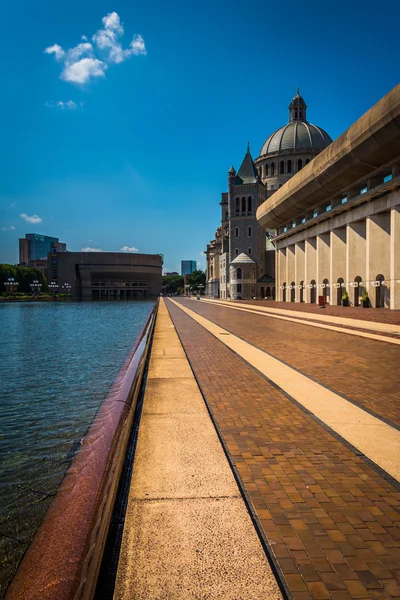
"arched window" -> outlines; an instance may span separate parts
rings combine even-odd
[[[265,164],[265,177],[268,177],[269,173],[269,165],[267,164]]]
[[[291,292],[290,296],[290,300],[291,302],[295,302],[295,283],[293,280],[291,283],[291,288],[290,292]]]
[[[252,228],[250,225],[248,228],[248,237],[252,237]]]
[[[248,213],[251,213],[252,211],[252,198],[250,195],[248,198]]]
[[[242,215],[245,214],[246,208],[246,199],[244,196],[242,199]]]
[[[258,168],[260,178],[262,178],[263,174],[263,167],[264,166],[260,165],[259,170]]]
[[[305,164],[309,164],[310,160],[311,159],[306,159]]]
[[[354,306],[359,306],[360,297],[362,294],[362,290],[360,287],[360,283],[362,283],[362,279],[360,276],[356,276],[354,280],[358,285],[356,286],[358,287],[354,287]]]
[[[386,289],[383,285],[382,287],[382,283],[385,279],[383,274],[379,274],[375,277],[377,282],[378,280],[379,284],[375,289],[375,307],[378,308],[384,308],[385,306],[385,293]]]
[[[290,160],[288,160],[287,165],[287,173],[291,173],[292,171],[292,161]]]
[[[304,302],[304,281],[300,281],[300,303]]]
[[[303,166],[303,162],[302,159],[299,159],[298,162],[298,171],[300,171],[301,170]]]
[[[275,163],[271,163],[271,176],[274,176],[275,174]]]
[[[251,255],[252,252],[252,248],[250,246],[248,249],[248,255]]]
[[[339,284],[337,288],[337,304],[338,306],[342,305],[342,296],[345,292],[345,288],[341,286],[344,284],[344,279],[342,278],[338,278],[337,280],[337,284]]]
[[[237,269],[236,278],[237,280],[241,280],[242,278],[242,269],[240,268]]]
[[[284,161],[280,161],[280,163],[279,170],[280,174],[284,174]]]
[[[235,227],[235,237],[238,238],[239,236],[239,228],[237,227]]]
[[[312,285],[311,289],[310,290],[310,302],[311,304],[315,304],[316,302],[316,284],[315,280],[311,280],[310,284]]]
[[[323,289],[324,300],[325,302],[329,301],[330,294],[329,281],[328,279],[324,279],[323,282],[324,285],[325,283],[325,287]]]
[[[236,247],[235,252],[235,256],[238,256],[239,252],[239,251]]]
[[[282,286],[283,287],[282,294],[282,301],[285,302],[286,302],[286,282],[284,282]]]
[[[240,198],[236,198],[236,214],[238,217],[240,210]]]
[[[298,117],[298,111],[296,108],[295,113],[295,119],[299,118]]]

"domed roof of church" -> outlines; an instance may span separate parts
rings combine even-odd
[[[306,119],[306,114],[307,106],[298,89],[296,94],[289,105],[289,123],[281,127],[269,136],[261,149],[260,156],[268,154],[273,154],[281,151],[307,149],[324,149],[333,141],[325,130],[310,123]]]

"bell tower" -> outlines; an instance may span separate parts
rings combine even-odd
[[[299,86],[297,87],[296,94],[293,98],[289,106],[289,122],[302,121],[307,121],[306,116],[307,106],[303,98],[300,94]]]

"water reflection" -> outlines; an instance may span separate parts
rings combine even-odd
[[[74,453],[125,359],[153,306],[153,302],[137,302],[123,303],[107,302],[103,303],[23,303],[0,305],[0,514],[0,598],[21,557],[40,523]]]

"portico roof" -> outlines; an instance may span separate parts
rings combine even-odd
[[[231,265],[240,264],[255,264],[255,261],[250,258],[247,254],[243,253],[241,253],[230,263]]]

